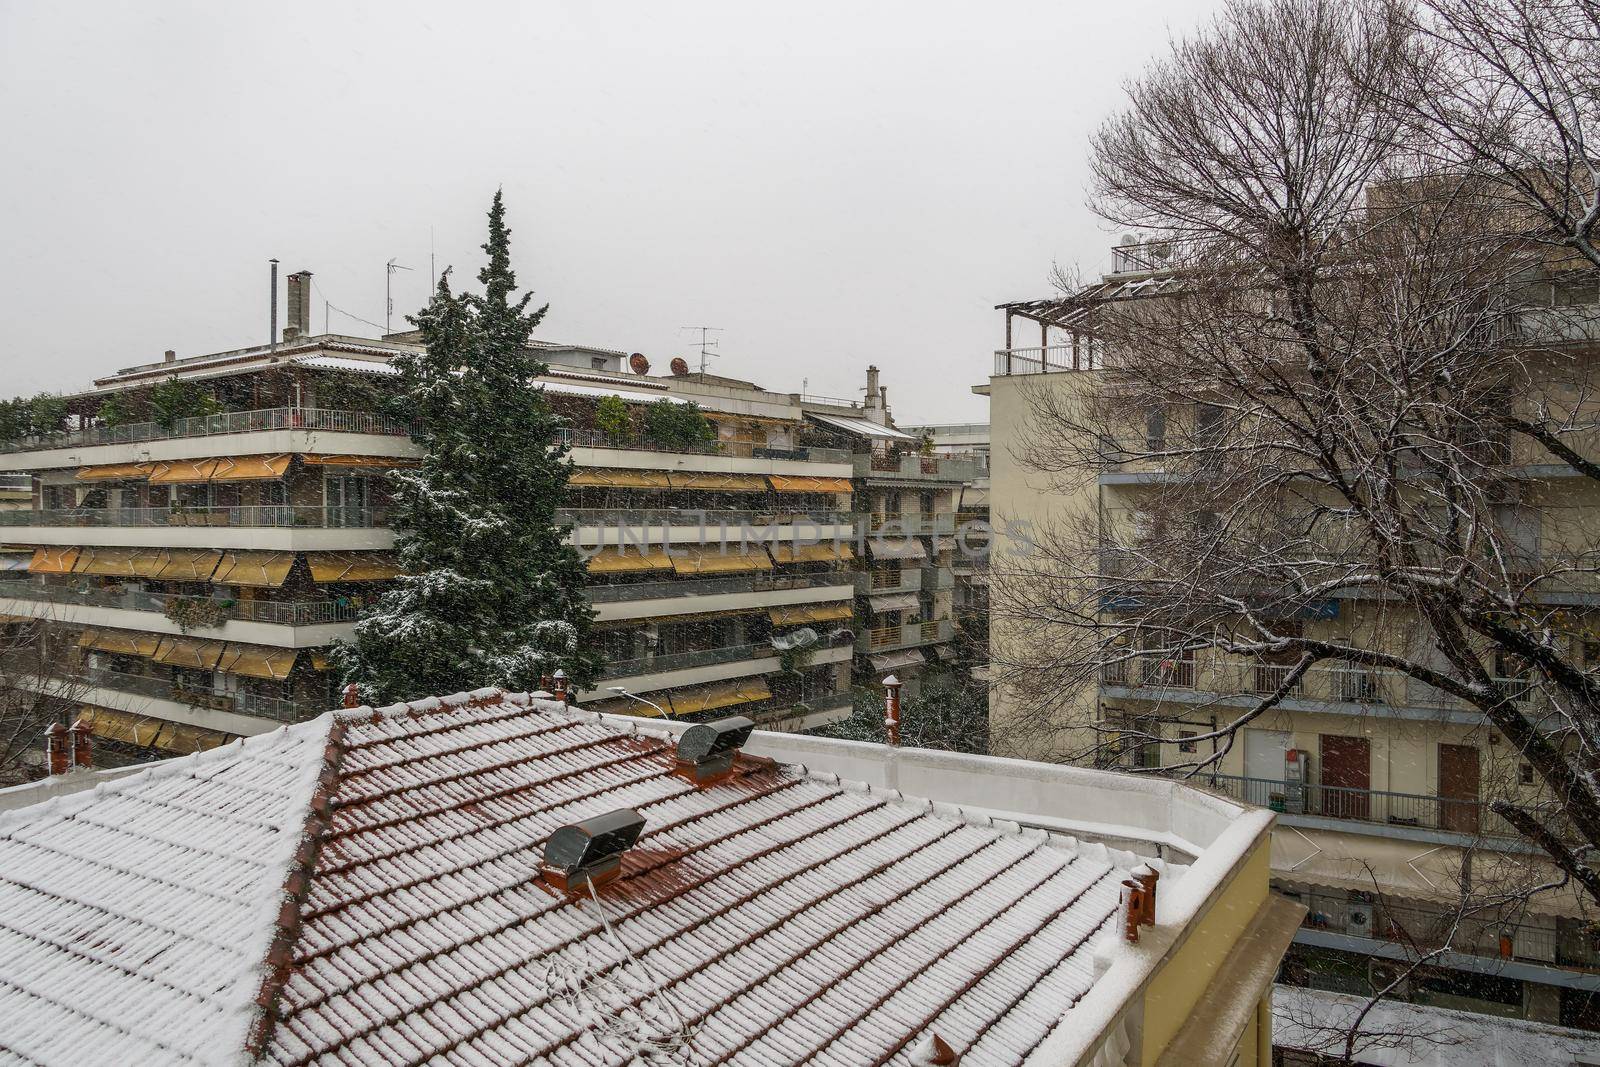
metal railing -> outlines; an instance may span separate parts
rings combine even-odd
[[[235,433],[290,429],[396,436],[408,436],[412,431],[408,422],[378,413],[297,407],[278,407],[178,419],[172,423],[142,422],[114,426],[95,426],[45,437],[28,437],[0,443],[0,454],[69,447],[139,443],[158,440]]]
[[[374,528],[388,526],[387,508],[313,505],[244,505],[234,506],[69,508],[9,511],[0,511],[0,527],[42,526],[51,527],[245,527]]]
[[[1207,775],[1192,780],[1193,784],[1208,786],[1235,799],[1286,814],[1316,816],[1401,827],[1418,827],[1487,837],[1520,838],[1520,834],[1479,798],[1458,798],[1292,782],[1223,774]],[[1540,808],[1542,819],[1560,821],[1559,812],[1552,808]]]
[[[123,673],[100,667],[88,667],[83,670],[83,681],[94,687],[181,703],[191,707],[234,712],[294,723],[302,717],[295,701],[241,690],[227,693],[188,687],[175,679]]]
[[[771,645],[763,643],[742,645],[678,653],[667,653],[628,659],[607,661],[600,676],[606,680],[738,661],[772,657],[778,655]]]
[[[622,583],[611,585],[589,585],[586,591],[591,603],[611,603],[690,596],[797,589],[848,587],[853,585],[853,573],[841,571],[810,575],[778,576],[766,575],[709,579]]]
[[[890,650],[950,641],[954,636],[954,624],[949,618],[935,621],[906,623],[902,625],[877,627],[857,636],[857,649],[868,651]]]
[[[0,582],[0,599],[10,598],[55,604],[150,612],[165,614],[176,604],[188,603],[206,607],[224,619],[290,626],[302,626],[349,621],[359,618],[362,602],[348,598],[313,601],[283,601],[206,598],[111,587],[82,589],[65,586],[43,585],[25,581]]]
[[[994,376],[1010,376],[1075,371],[1094,368],[1096,355],[1086,346],[1061,345],[1044,347],[1000,349],[995,351]]]
[[[903,478],[925,478],[954,481],[971,481],[980,475],[979,465],[972,457],[962,456],[910,454],[899,455],[861,453],[854,456],[852,460],[854,476],[869,478],[876,474]]]
[[[590,430],[564,429],[553,436],[552,443],[574,448],[590,448],[743,458],[785,460],[837,464],[850,462],[850,453],[840,449],[805,446],[778,447],[733,440],[726,440],[696,444],[665,444],[640,436],[623,436]]]
[[[757,529],[808,523],[815,526],[834,526],[851,524],[853,516],[851,512],[822,510],[806,511],[787,510],[777,511],[658,508],[654,509],[562,508],[556,511],[556,522],[581,527],[610,526],[640,527],[651,526],[685,527],[712,530],[725,528],[735,535],[742,525]]]

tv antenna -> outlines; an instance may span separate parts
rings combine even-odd
[[[391,323],[393,307],[392,294],[392,279],[397,270],[411,271],[413,269],[397,263],[397,256],[389,260],[386,265],[386,310],[384,331],[386,335],[391,332]]]
[[[723,328],[704,326],[682,326],[679,330],[699,330],[701,335],[698,345],[700,350],[699,373],[704,374],[706,371],[708,358],[720,358],[721,353],[709,351],[720,343],[709,338],[710,332],[721,332]]]

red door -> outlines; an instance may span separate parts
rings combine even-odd
[[[1439,744],[1439,767],[1440,829],[1476,834],[1479,829],[1480,769],[1479,752],[1474,746]]]
[[[1338,735],[1320,735],[1322,813],[1331,817],[1358,819],[1369,819],[1370,810],[1368,791],[1370,787],[1370,743],[1366,737]]]

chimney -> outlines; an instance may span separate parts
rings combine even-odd
[[[287,276],[287,320],[283,335],[284,341],[290,341],[310,335],[310,292],[312,272],[303,270]]]
[[[869,365],[867,369],[865,407],[870,410],[874,408],[880,402],[879,369],[874,365]]]
[[[168,363],[174,362],[176,358],[175,350],[167,349],[164,353],[164,357],[163,362]]]
[[[885,695],[885,721],[887,744],[891,746],[898,746],[901,709],[900,692],[902,683],[892,673],[883,680]]]
[[[357,708],[361,706],[360,686],[356,683],[350,682],[342,689],[342,706],[347,709]]]
[[[699,785],[707,785],[724,777],[732,771],[735,758],[753,730],[754,722],[745,716],[734,716],[693,725],[681,735],[676,746],[675,773]]]
[[[279,260],[273,257],[270,261],[269,333],[269,346],[272,351],[276,350],[278,343],[278,274]]]
[[[45,745],[47,772],[52,776],[64,774],[68,769],[67,729],[58,722],[51,724],[45,731]]]
[[[571,695],[568,688],[568,679],[564,670],[558,668],[552,677],[555,697],[564,705],[570,706],[571,700]]]
[[[626,808],[557,828],[545,842],[541,872],[546,882],[565,893],[577,892],[587,884],[598,888],[620,875],[622,855],[637,841],[645,825],[645,819],[635,810]]]
[[[70,764],[75,769],[89,769],[93,767],[92,734],[91,724],[81,717],[67,731],[70,743]]]

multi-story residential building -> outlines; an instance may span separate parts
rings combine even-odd
[[[917,694],[928,671],[956,660],[955,569],[958,555],[957,512],[962,492],[978,475],[977,465],[967,457],[941,456],[927,450],[923,438],[895,427],[877,366],[869,366],[863,402],[812,396],[801,397],[803,410],[818,429],[827,431],[833,444],[850,449],[859,529],[866,556],[858,576],[859,677],[880,678],[892,672],[906,684],[908,696]]]
[[[1419,683],[1373,669],[1313,669],[1284,701],[1250,724],[1205,783],[1213,790],[1279,811],[1272,856],[1276,889],[1309,907],[1281,979],[1306,988],[1299,1001],[1380,989],[1395,972],[1392,964],[1434,949],[1447,929],[1464,861],[1485,872],[1500,864],[1537,864],[1539,852],[1488,809],[1498,789],[1523,798],[1535,794],[1532,771],[1483,720],[1482,715]],[[1052,492],[1049,480],[1019,463],[1030,433],[1030,398],[1043,389],[1067,398],[1097,375],[1089,346],[1071,331],[1071,302],[1040,300],[1004,305],[1007,345],[996,353],[992,378],[977,390],[991,399],[990,505],[997,516],[996,559],[1021,549],[1022,541],[1006,531],[1012,521],[1046,529],[1056,518],[1096,525],[1108,544],[1164,474],[1110,457],[1077,497]],[[1397,995],[1420,1010],[1454,1008],[1600,1031],[1600,936],[1573,892],[1539,894],[1516,915],[1468,919],[1454,935],[1449,951],[1429,961]],[[1194,759],[1197,747],[1183,740],[1218,728],[1228,707],[1248,707],[1257,694],[1272,693],[1287,676],[1285,664],[1200,657],[1133,658],[1107,669],[1096,686],[1062,703],[1063,743],[1075,724],[1133,731],[1171,743],[1123,746],[1118,760],[1147,770]],[[1367,631],[1372,605],[1354,595],[1334,594],[1301,623],[1307,634],[1332,639]],[[1119,249],[1102,291],[1146,289],[1156,273],[1135,247]],[[1019,714],[1004,683],[991,694],[991,728],[997,751],[1005,751],[1008,720]],[[1039,342],[1029,348],[1012,341],[1016,323],[1037,325]],[[1592,592],[1550,592],[1577,608],[1593,603]],[[995,663],[1004,657],[1000,621],[991,638]]]
[[[957,541],[952,560],[954,582],[953,611],[958,634],[980,677],[988,655],[989,603],[988,553],[992,522],[989,503],[990,430],[987,423],[909,425],[904,430],[929,442],[934,456],[957,458],[973,465],[974,477],[960,488],[956,506]]]
[[[38,621],[62,677],[39,680],[93,710],[96,733],[131,756],[190,751],[263,731],[331,705],[337,688],[324,653],[396,574],[385,472],[417,461],[407,426],[377,412],[396,372],[389,361],[417,340],[313,336],[294,319],[277,344],[124,368],[69,399],[77,429],[48,439],[0,444],[0,472],[29,480],[28,508],[0,513],[11,581],[0,584],[0,616]],[[692,717],[735,706],[774,728],[803,729],[848,713],[855,594],[852,505],[856,464],[850,452],[818,443],[795,397],[682,376],[649,377],[646,364],[614,350],[539,343],[550,370],[539,384],[571,425],[564,433],[575,468],[565,517],[589,559],[597,638],[607,655],[606,677],[583,699],[619,710]],[[641,414],[656,403],[697,404],[716,432],[710,444],[654,440]],[[156,385],[189,390],[208,414],[159,422],[124,420],[142,392]],[[634,429],[596,429],[596,404],[611,396],[624,403]]]

